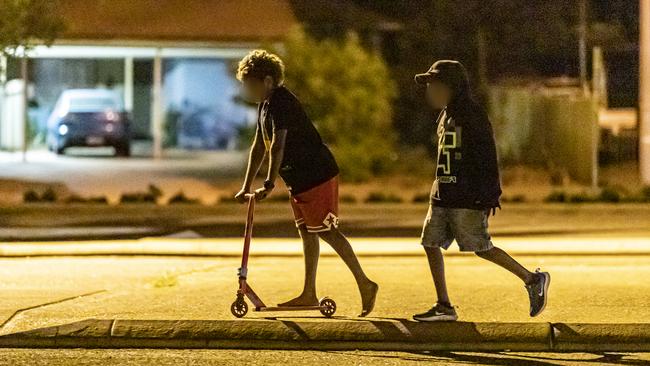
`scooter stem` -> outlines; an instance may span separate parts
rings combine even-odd
[[[240,275],[245,278],[246,276],[248,259],[249,257],[250,244],[252,236],[253,222],[255,203],[255,194],[245,194],[248,199],[248,205],[247,220],[245,228],[245,236],[243,252],[241,265],[240,270]]]

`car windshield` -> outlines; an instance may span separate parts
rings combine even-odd
[[[119,104],[114,98],[106,97],[84,97],[80,98],[72,98],[69,100],[68,109],[69,112],[97,112],[104,111],[108,109],[119,109]]]

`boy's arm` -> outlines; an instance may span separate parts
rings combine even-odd
[[[249,155],[248,163],[245,177],[242,189],[235,197],[239,202],[245,202],[245,194],[249,193],[254,179],[258,173],[261,165],[266,153],[263,141],[259,135],[259,128],[255,135]]]
[[[269,161],[269,168],[264,187],[256,191],[257,199],[264,199],[269,194],[270,194],[274,187],[284,155],[284,151],[287,133],[287,129],[278,129],[274,131],[271,143]]]
[[[269,169],[267,177],[267,181],[274,183],[279,173],[280,166],[282,162],[284,155],[284,151],[287,133],[287,129],[282,129],[274,131],[273,138],[271,144],[270,152]]]

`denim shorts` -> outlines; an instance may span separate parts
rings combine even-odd
[[[455,239],[459,246],[460,251],[469,252],[480,252],[490,250],[493,246],[490,236],[488,232],[488,216],[487,211],[474,209],[440,207],[431,205],[424,223],[421,239],[421,245],[428,247],[436,247],[447,249]]]

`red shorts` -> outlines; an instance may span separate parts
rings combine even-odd
[[[334,228],[338,228],[339,221],[338,216],[338,176],[331,179],[315,187],[291,197],[291,203],[297,227],[304,225],[308,232],[315,233],[328,231]]]

